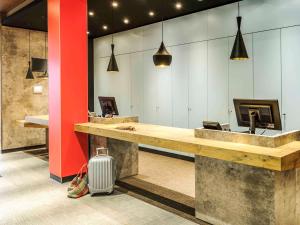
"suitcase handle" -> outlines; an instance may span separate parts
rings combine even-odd
[[[107,155],[108,155],[108,148],[102,147],[98,148],[96,148],[96,156]],[[100,154],[99,152],[103,150],[106,150],[106,154]]]

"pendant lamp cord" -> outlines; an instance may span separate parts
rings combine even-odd
[[[114,8],[112,5],[112,45],[114,42]],[[113,4],[113,0],[112,0],[111,5]]]
[[[240,15],[240,1],[238,1],[238,18]]]
[[[30,61],[31,55],[31,46],[30,41],[31,35],[29,30],[29,46],[28,44],[29,48],[29,56],[28,60],[30,63],[31,59]]]
[[[45,52],[45,59],[47,59],[47,49],[46,45],[47,39],[47,33],[45,33],[45,41],[44,45],[45,49],[44,48]]]
[[[162,41],[164,41],[164,20],[162,16]]]

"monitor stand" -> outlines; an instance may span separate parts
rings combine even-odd
[[[255,128],[256,123],[257,113],[254,111],[253,111],[249,113],[250,115],[249,114],[250,119],[250,123],[249,132],[251,134],[255,134],[255,132],[256,126]]]

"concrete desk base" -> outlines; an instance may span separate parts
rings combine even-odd
[[[299,203],[299,194],[300,186],[299,177],[297,180],[297,175],[298,169],[290,170],[282,172],[275,171],[209,158],[200,156],[196,156],[195,164],[196,170],[196,217],[211,224],[222,225],[300,225],[299,219],[300,215],[298,203]]]
[[[109,150],[108,154],[114,158],[116,162],[116,177],[118,180],[124,178],[136,175],[138,174],[138,144],[130,142],[118,140],[117,139],[102,137],[103,136],[90,135],[90,157],[93,157],[96,153],[96,148],[101,147],[107,147]],[[90,122],[102,124],[112,124],[130,122],[138,122],[138,117],[118,117],[110,118],[90,117]]]

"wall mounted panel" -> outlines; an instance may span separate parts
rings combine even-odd
[[[283,120],[286,130],[291,130],[300,129],[300,108],[299,104],[300,100],[300,64],[299,60],[300,44],[300,27],[290,27],[292,28],[282,29],[282,76],[282,113],[286,115],[286,121],[284,116]]]
[[[224,123],[229,123],[228,112],[228,66],[229,62],[228,57],[229,53],[228,42],[228,37],[223,39],[219,39],[208,42],[208,120],[217,121]]]
[[[202,127],[202,121],[207,119],[207,93],[208,89],[207,88],[207,48],[208,42],[203,42],[190,44],[189,61],[189,104],[189,128],[197,128]]]
[[[244,130],[244,128],[238,128],[236,116],[233,101],[234,98],[253,98],[254,93],[253,92],[253,87],[254,89],[253,82],[254,82],[253,77],[253,65],[252,42],[252,34],[242,36],[244,40],[247,50],[249,58],[248,60],[244,60],[238,61],[229,60],[229,97],[228,102],[229,100],[230,121],[231,129],[236,131],[240,130]],[[229,52],[231,55],[231,47],[233,46],[235,38],[229,38]]]
[[[196,13],[182,17],[176,18],[171,20],[165,21],[165,43],[168,45],[176,45],[185,43],[189,43],[199,41],[207,40],[207,11]]]
[[[172,85],[173,107],[173,126],[177,127],[188,128],[188,96],[189,90],[188,92],[189,68],[189,57],[190,45],[183,45],[181,46],[172,47],[173,62],[172,63]]]
[[[143,108],[144,84],[143,62],[143,55],[142,51],[137,53],[132,53],[130,56],[130,60],[131,80],[131,115],[138,116],[140,121],[143,121],[144,112]]]

